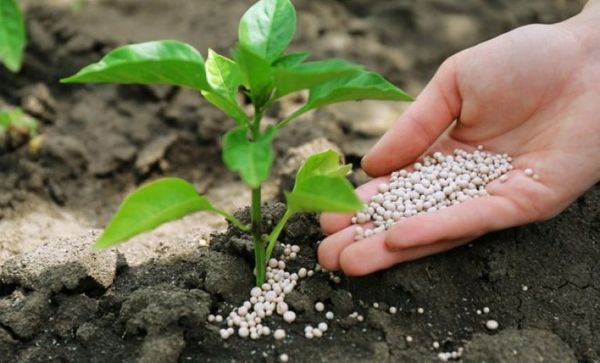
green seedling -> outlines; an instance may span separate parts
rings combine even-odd
[[[16,149],[28,141],[36,137],[38,133],[39,122],[34,118],[22,112],[21,108],[16,108],[12,109],[4,109],[0,110],[0,151]]]
[[[227,212],[213,205],[206,197],[199,195],[190,183],[176,178],[161,179],[148,184],[129,195],[95,244],[96,248],[107,248],[164,223],[198,211],[208,211],[220,214],[242,231],[251,234],[255,249],[256,282],[260,285],[265,281],[266,264],[286,223],[293,215],[303,212],[355,212],[363,206],[345,176],[351,171],[351,165],[342,165],[340,155],[333,151],[328,151],[309,157],[298,171],[293,189],[285,194],[287,201],[287,210],[274,229],[267,234],[261,230],[261,185],[269,178],[274,158],[272,143],[280,129],[310,110],[340,102],[370,99],[408,101],[412,98],[377,74],[366,70],[361,66],[337,59],[306,61],[308,53],[284,53],[296,31],[296,11],[290,0],[260,0],[243,15],[239,27],[239,40],[229,59],[209,49],[206,62],[197,50],[189,45],[173,40],[147,42],[120,47],[108,53],[97,63],[88,66],[61,82],[70,83],[90,82],[95,83],[161,84],[183,86],[199,91],[208,101],[231,117],[237,126],[224,135],[222,155],[224,162],[229,169],[239,174],[244,183],[251,187],[251,223],[246,225]],[[303,106],[275,124],[266,126],[261,123],[265,111],[281,97],[303,90],[309,90],[308,100]],[[239,102],[241,91],[251,100],[253,111],[250,116],[245,113]]]
[[[32,137],[37,135],[38,129],[38,121],[34,118],[25,114],[20,108],[16,108],[12,109],[4,109],[0,110],[0,134],[3,135],[12,131],[26,134]]]
[[[11,72],[18,72],[22,66],[23,53],[26,43],[26,34],[24,16],[16,0],[0,0],[0,60]]]

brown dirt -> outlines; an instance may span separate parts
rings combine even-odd
[[[38,156],[30,156],[25,149],[0,156],[0,265],[14,255],[18,257],[0,268],[0,362],[215,361],[275,360],[279,353],[288,353],[294,361],[434,361],[437,353],[430,345],[436,339],[445,351],[466,347],[464,361],[506,361],[593,362],[600,360],[600,245],[600,188],[595,187],[554,220],[489,235],[466,247],[360,279],[345,279],[341,285],[331,284],[324,274],[307,281],[290,298],[301,322],[314,322],[316,317],[310,306],[318,298],[326,301],[338,318],[324,340],[308,341],[301,337],[302,324],[292,327],[286,342],[220,340],[214,326],[205,325],[207,312],[224,311],[243,300],[251,285],[249,258],[243,236],[215,235],[211,251],[199,247],[199,241],[226,227],[222,220],[202,213],[169,225],[120,248],[121,258],[114,283],[106,289],[77,269],[76,285],[53,291],[6,278],[20,258],[53,245],[56,238],[75,236],[104,225],[124,195],[140,183],[162,175],[177,175],[192,181],[218,204],[237,210],[249,197],[235,176],[226,171],[220,162],[220,136],[232,123],[192,92],[166,87],[92,85],[86,86],[58,85],[58,79],[99,58],[106,50],[123,43],[170,38],[184,40],[203,50],[209,47],[225,53],[233,43],[239,17],[251,1],[231,0],[192,3],[184,0],[108,0],[89,2],[76,14],[59,2],[31,2],[27,13],[30,38],[23,72],[15,76],[0,68],[0,104],[20,105],[41,120],[45,141]],[[524,23],[559,21],[578,11],[584,1],[474,1],[429,0],[416,2],[355,0],[323,2],[297,0],[301,26],[294,49],[311,49],[314,58],[336,56],[363,63],[382,73],[415,95],[446,56]],[[389,125],[404,106],[380,103],[342,105],[315,112],[284,131],[276,146],[279,155],[323,135],[341,148],[348,160],[355,162]],[[305,245],[298,264],[313,265],[315,243],[321,237],[314,219],[304,216],[286,228],[285,240]],[[395,317],[369,306],[377,300],[384,308],[391,304],[403,309]],[[489,316],[500,322],[500,332],[490,334],[483,325]],[[357,324],[345,316],[356,309],[366,316],[365,324]],[[289,99],[283,108],[271,111],[270,117],[280,116],[295,102]],[[266,196],[278,196],[277,179],[271,182]],[[487,317],[473,313],[486,305],[493,310]],[[424,307],[425,315],[415,313],[417,307]]]

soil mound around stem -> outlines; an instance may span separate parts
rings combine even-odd
[[[598,259],[600,187],[596,187],[583,196],[564,213],[552,220],[489,235],[453,252],[394,267],[386,271],[360,278],[341,277],[341,283],[334,283],[329,272],[320,271],[302,281],[285,300],[297,314],[296,323],[290,324],[275,316],[264,322],[273,330],[280,327],[287,331],[287,339],[278,342],[270,336],[255,341],[234,336],[224,341],[217,332],[224,324],[207,323],[208,314],[226,315],[249,297],[249,290],[253,286],[251,254],[247,247],[248,238],[232,228],[225,233],[212,236],[211,248],[199,248],[188,255],[132,266],[120,257],[112,285],[103,288],[90,284],[54,289],[48,287],[59,286],[60,275],[48,274],[57,282],[47,281],[45,286],[27,283],[26,279],[1,280],[0,289],[0,350],[3,362],[48,362],[142,361],[156,362],[276,360],[279,354],[286,353],[296,362],[322,361],[385,362],[434,362],[439,353],[462,350],[462,361],[521,362],[592,362],[600,358],[599,314],[600,298]],[[303,215],[293,219],[282,235],[281,242],[301,245],[298,259],[289,262],[287,269],[293,273],[302,267],[314,270],[317,244],[322,237],[315,216]],[[322,339],[306,340],[303,326],[328,321],[329,328]],[[283,204],[269,204],[264,207],[264,228],[271,226],[283,214]],[[2,267],[4,276],[17,276],[28,256],[11,259]],[[323,312],[316,312],[313,305],[320,300],[336,317],[332,320],[326,320]],[[485,322],[491,319],[498,321],[499,330],[487,330]],[[33,253],[38,255],[57,247],[50,243]],[[243,220],[248,220],[248,210],[236,213]],[[351,316],[353,311],[365,317],[363,322]],[[89,271],[82,277],[84,281],[93,278],[93,271]],[[389,312],[391,306],[398,308],[396,315]]]

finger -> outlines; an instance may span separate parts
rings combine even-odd
[[[404,249],[427,245],[445,240],[452,240],[477,237],[487,232],[506,228],[517,224],[522,215],[512,201],[502,196],[486,196],[468,200],[460,204],[408,218],[398,221],[386,234],[385,242],[389,249],[394,250]]]
[[[352,213],[321,213],[320,220],[321,228],[324,234],[329,235],[338,231],[346,227],[351,224],[351,218],[355,215]],[[363,203],[368,203],[371,197],[377,194],[379,185],[388,181],[390,177],[381,177],[372,180],[360,186],[356,189],[356,193]]]
[[[397,264],[422,258],[431,255],[446,251],[466,243],[471,239],[463,239],[448,241],[444,241],[429,245],[397,251],[392,251],[387,248],[385,241],[385,234],[381,233],[347,246],[341,253],[340,258],[340,268],[347,276],[360,276],[364,275],[388,268]]]
[[[354,242],[355,230],[355,226],[347,226],[347,227],[327,237],[319,244],[318,251],[318,256],[319,264],[328,270],[332,271],[336,271],[340,269],[339,262],[339,258],[342,251],[348,246]]]
[[[362,164],[363,169],[370,175],[377,176],[388,174],[412,162],[424,153],[438,138],[460,114],[461,100],[455,78],[455,56],[444,62],[432,79],[415,101],[403,114],[395,124],[376,144],[366,155],[363,159]]]

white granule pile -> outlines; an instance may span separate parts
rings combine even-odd
[[[219,334],[222,339],[228,339],[235,334],[237,329],[237,335],[242,338],[258,339],[262,336],[267,336],[271,335],[277,340],[285,339],[286,335],[285,330],[278,327],[273,330],[265,323],[268,317],[276,314],[281,316],[284,322],[291,324],[296,321],[296,313],[290,309],[284,298],[292,292],[300,280],[312,276],[312,270],[308,271],[303,267],[296,273],[290,273],[286,271],[286,261],[295,259],[300,251],[300,247],[296,245],[284,245],[283,254],[277,259],[273,258],[269,260],[266,270],[267,281],[261,286],[252,288],[249,299],[236,308],[223,320],[223,316],[210,314],[207,320],[212,323],[221,323],[225,320],[227,327],[219,330]],[[322,337],[327,328],[326,322],[320,322],[316,328],[311,328],[310,334],[305,335],[309,339]],[[324,311],[325,305],[321,302],[316,302],[315,309],[319,312]],[[326,318],[333,319],[333,313],[327,311]],[[320,267],[323,272],[328,272]]]
[[[461,149],[455,149],[452,155],[446,155],[438,151],[430,156],[425,156],[422,161],[414,164],[414,171],[410,172],[403,169],[392,173],[388,183],[383,183],[378,186],[379,193],[372,197],[368,204],[352,218],[352,224],[363,224],[372,222],[374,228],[368,228],[364,226],[357,226],[355,232],[355,240],[360,240],[391,228],[397,221],[420,214],[431,212],[464,202],[470,199],[488,195],[485,187],[493,181],[502,177],[502,182],[506,181],[506,173],[513,169],[511,157],[507,154],[497,154],[484,151],[481,145],[471,153]]]

